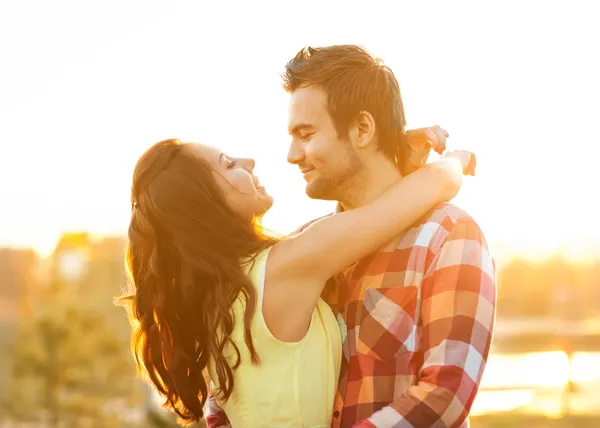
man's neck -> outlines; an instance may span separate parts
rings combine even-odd
[[[355,176],[355,182],[351,183],[346,196],[338,202],[344,210],[348,210],[362,206],[372,201],[381,195],[391,186],[403,177],[402,176],[396,165],[386,158],[382,156],[378,156],[367,164],[364,169],[362,174]]]

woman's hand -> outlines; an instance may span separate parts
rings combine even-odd
[[[446,150],[446,140],[449,136],[448,132],[439,126],[420,128],[406,131],[405,135],[407,146],[406,158],[401,172],[405,175],[410,174],[420,167],[426,165],[431,149],[441,155]]]
[[[459,164],[462,169],[462,174],[466,175],[475,176],[476,161],[476,157],[472,152],[463,150],[458,150],[456,151],[451,151],[444,154],[440,159],[453,159]]]
[[[408,144],[414,152],[419,153],[428,154],[430,149],[432,149],[440,155],[446,150],[446,140],[449,136],[448,132],[437,124],[436,126],[415,129],[406,131],[405,135]]]
[[[476,160],[475,156],[472,152],[461,150],[446,153],[439,159],[427,165],[440,170],[443,176],[442,180],[447,184],[444,193],[446,200],[449,200],[456,196],[462,185],[463,181],[463,175],[475,175],[475,170]]]

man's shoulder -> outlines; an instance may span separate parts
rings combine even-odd
[[[473,218],[467,212],[455,205],[450,203],[441,203],[436,206],[425,215],[403,234],[398,246],[399,249],[413,247],[428,247],[433,250],[441,245],[445,238],[459,225],[463,225],[469,229],[474,230],[479,230],[479,227]]]
[[[427,227],[431,228],[431,227],[436,225],[444,227],[448,232],[456,223],[471,223],[477,227],[477,223],[475,221],[467,212],[455,205],[450,203],[441,203],[437,205],[413,225],[410,230],[415,231]],[[297,234],[301,232],[317,221],[335,214],[336,213],[329,213],[329,214],[313,219],[296,229],[291,235]]]
[[[472,223],[476,225],[475,221],[467,212],[455,205],[450,203],[441,203],[436,206],[423,217],[415,226],[417,227],[421,227],[429,223],[436,223],[441,225],[448,229],[451,228],[458,223]]]

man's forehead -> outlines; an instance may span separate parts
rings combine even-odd
[[[302,124],[313,124],[320,119],[326,111],[326,103],[327,99],[324,91],[318,88],[312,86],[298,89],[291,94],[289,107],[288,126],[290,131],[294,128]]]
[[[310,86],[306,87],[302,87],[297,89],[291,94],[290,103],[291,105],[300,107],[309,106],[314,107],[318,105],[324,107],[326,106],[327,96],[324,90],[318,87],[314,86]]]

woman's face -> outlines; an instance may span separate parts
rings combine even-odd
[[[236,158],[227,155],[214,147],[202,144],[192,144],[191,149],[200,156],[212,166],[216,182],[223,192],[225,196],[227,203],[233,210],[245,217],[250,219],[257,215],[263,214],[270,209],[273,203],[273,199],[260,184],[257,177],[252,173],[256,162],[252,159]]]

